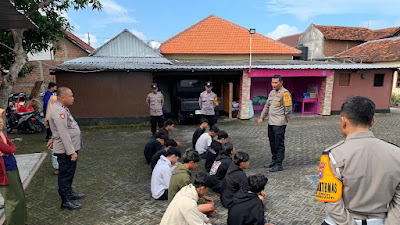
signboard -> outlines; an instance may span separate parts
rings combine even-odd
[[[249,77],[272,77],[277,74],[282,76],[283,77],[326,77],[330,76],[330,70],[320,69],[252,69],[249,73]]]

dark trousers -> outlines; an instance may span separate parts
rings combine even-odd
[[[46,142],[47,142],[51,139],[52,135],[52,133],[50,127],[47,128],[46,138]]]
[[[59,164],[58,185],[58,189],[59,195],[60,195],[63,202],[66,201],[66,196],[67,196],[72,193],[72,184],[76,169],[77,161],[71,161],[71,156],[66,154],[54,154],[57,156],[57,160]]]
[[[162,117],[163,116],[150,116],[151,130],[152,134],[154,135],[156,133],[157,129],[156,128],[158,123],[158,127],[161,128],[164,126],[164,121]]]
[[[274,160],[281,164],[284,159],[285,155],[285,147],[284,142],[286,125],[278,126],[272,125],[268,125],[268,134],[272,156],[272,160]]]
[[[215,115],[206,115],[202,114],[201,117],[201,118],[209,120],[208,121],[209,128],[210,128],[215,125]]]
[[[168,200],[168,190],[169,189],[165,190],[162,196],[161,196],[157,199],[155,200]]]

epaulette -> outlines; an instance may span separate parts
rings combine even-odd
[[[400,146],[397,145],[397,144],[387,141],[383,139],[379,139],[385,142],[395,146],[399,148],[400,148]]]
[[[332,146],[331,146],[323,151],[323,153],[328,152],[337,147],[343,144],[344,142],[344,140],[343,140],[339,142]]]

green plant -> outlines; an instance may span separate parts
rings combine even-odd
[[[400,100],[400,96],[398,94],[394,93],[392,93],[391,98],[391,103],[395,104],[399,102]]]

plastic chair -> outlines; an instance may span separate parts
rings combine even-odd
[[[297,98],[294,94],[292,98],[293,103],[292,110],[294,114],[296,106],[301,106],[301,104],[297,102]]]

